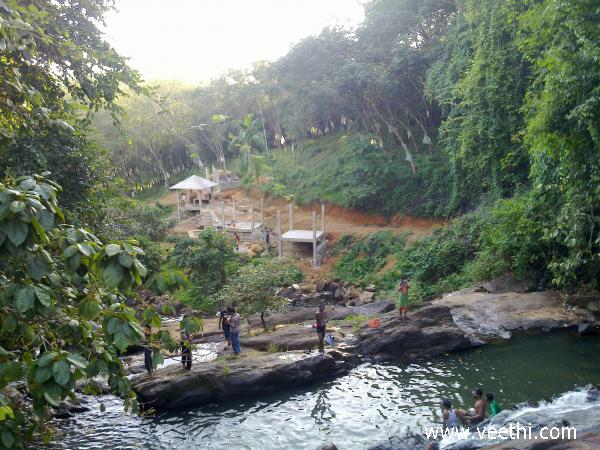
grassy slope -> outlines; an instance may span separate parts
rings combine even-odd
[[[365,212],[392,216],[399,213],[427,217],[437,217],[445,215],[445,190],[436,188],[445,184],[441,181],[447,175],[440,168],[446,166],[428,155],[419,155],[416,160],[417,174],[413,174],[404,158],[403,152],[396,148],[381,149],[377,146],[371,145],[368,137],[351,134],[338,134],[305,143],[301,151],[280,151],[272,153],[273,178],[285,187],[285,193],[294,195],[295,201],[299,204],[308,204],[322,200],[348,208],[354,208]]]

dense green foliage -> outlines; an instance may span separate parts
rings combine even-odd
[[[448,191],[442,187],[448,173],[438,155],[421,155],[415,159],[421,169],[414,175],[398,152],[384,152],[366,136],[358,134],[340,134],[305,143],[302,151],[295,153],[280,151],[272,154],[268,159],[272,167],[269,182],[262,186],[264,193],[279,196],[292,195],[297,204],[310,204],[322,201],[367,212],[389,216],[401,213],[423,216],[436,216],[445,214]]]
[[[360,239],[355,239],[353,235],[343,235],[332,252],[333,257],[341,253],[340,259],[335,263],[334,270],[336,276],[361,286],[365,287],[378,281],[377,275],[384,267],[388,261],[388,258],[398,252],[404,247],[406,234],[397,235],[389,231],[382,231]]]
[[[512,273],[519,277],[529,280],[532,288],[547,286],[551,281],[551,274],[547,269],[553,250],[543,238],[544,231],[542,225],[529,217],[540,215],[540,209],[527,195],[508,200],[500,200],[492,207],[483,208],[456,219],[447,226],[436,228],[431,236],[408,243],[403,235],[394,235],[388,232],[381,232],[359,239],[347,235],[342,237],[333,251],[342,255],[334,266],[335,274],[341,278],[359,285],[375,284],[379,291],[391,293],[400,277],[409,278],[412,286],[410,297],[412,301],[420,301],[433,298],[441,294],[469,286],[478,281],[492,278],[505,273]]]
[[[82,2],[27,0],[7,0],[0,3],[0,159],[1,175],[17,176],[24,173],[52,171],[54,180],[64,187],[60,202],[79,224],[79,214],[107,170],[105,152],[99,150],[88,135],[91,116],[100,109],[106,109],[116,118],[121,109],[116,100],[128,88],[136,92],[141,92],[139,75],[106,43],[98,26],[103,16],[112,6],[110,0],[93,0]]]
[[[126,241],[104,244],[90,232],[64,224],[56,198],[59,186],[41,176],[19,178],[13,185],[0,184],[0,327],[0,390],[14,383],[23,384],[33,403],[31,413],[25,404],[11,404],[2,390],[0,392],[2,447],[20,447],[36,433],[49,417],[49,407],[57,407],[64,398],[75,396],[74,388],[76,380],[88,381],[83,393],[99,393],[94,377],[100,375],[106,378],[112,391],[124,397],[126,408],[136,410],[137,404],[119,356],[129,345],[138,344],[144,335],[134,311],[126,306],[126,294],[146,276],[146,269],[138,258],[144,254],[135,241]],[[168,333],[160,332],[156,335],[156,362],[160,361],[158,350],[162,344],[174,349],[174,343]],[[144,311],[144,318],[151,323],[161,322],[155,310]]]
[[[201,231],[196,239],[184,238],[177,241],[173,254],[173,259],[176,264],[187,271],[191,284],[183,294],[183,300],[201,310],[208,311],[214,310],[215,304],[212,296],[222,289],[232,274],[236,273],[239,265],[239,258],[235,250],[235,243],[227,234],[215,231],[212,227]]]

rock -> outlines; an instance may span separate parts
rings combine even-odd
[[[463,331],[470,335],[476,335],[483,338],[510,338],[512,331],[521,330],[546,330],[576,326],[585,318],[575,314],[569,314],[564,308],[560,293],[553,291],[549,291],[526,293],[518,293],[512,292],[496,294],[470,291],[466,290],[446,295],[441,299],[434,302],[434,304],[450,308],[452,319]]]
[[[317,450],[338,450],[338,448],[335,444],[331,443],[325,443],[317,448]]]
[[[335,290],[334,294],[334,298],[335,300],[339,300],[346,299],[345,290],[343,287],[339,287]]]
[[[587,322],[581,322],[578,326],[578,333],[582,336],[595,335],[600,334],[600,322],[589,322],[585,321]]]
[[[257,243],[253,243],[250,247],[250,251],[254,253],[255,254],[261,254],[264,250],[263,246],[261,244]]]
[[[357,287],[351,286],[346,290],[345,297],[349,299],[353,299],[360,298],[361,294],[361,292]]]
[[[91,379],[85,379],[83,378],[76,381],[75,386],[75,392],[82,392],[86,385],[93,384],[98,393],[103,395],[110,393],[110,389],[108,384],[106,380],[98,376]],[[140,365],[144,368],[143,364]]]
[[[13,406],[13,409],[18,408],[21,403],[23,399],[23,394],[19,390],[12,386],[7,386],[2,389],[2,393],[6,398],[11,406]]]
[[[349,369],[348,365],[340,365],[329,355],[319,355],[314,353],[307,355],[300,352],[289,352],[285,354],[272,354],[261,356],[245,356],[223,361],[219,360],[203,364],[194,365],[190,371],[183,370],[179,364],[155,371],[153,377],[141,376],[135,377],[132,381],[133,387],[141,402],[158,410],[175,409],[206,404],[251,396],[259,396],[282,391],[291,387],[300,387],[320,380],[331,379]]]
[[[297,289],[292,286],[292,287],[285,288],[279,291],[278,294],[279,296],[287,299],[292,301],[300,299],[302,297],[302,293]]]
[[[482,284],[481,287],[490,293],[501,293],[514,292],[523,293],[531,290],[532,282],[530,281],[520,279],[511,274],[505,274]]]
[[[326,291],[328,291],[330,287],[330,283],[328,281],[324,281],[322,280],[318,282],[317,282],[315,286],[315,291],[318,293]]]
[[[71,417],[73,414],[78,413],[89,411],[89,407],[83,405],[81,399],[69,399],[61,402],[58,408],[54,413],[54,417],[59,418],[64,418]]]
[[[265,351],[276,346],[280,351],[317,349],[318,339],[316,334],[316,330],[311,327],[299,326],[288,326],[269,333],[264,333],[254,337],[242,337],[240,341],[242,345],[259,350]],[[331,333],[334,337],[336,342],[341,341],[344,335],[337,331],[329,330],[326,333]]]
[[[390,312],[395,309],[395,302],[391,300],[384,300],[370,303],[353,308],[354,314],[363,314],[369,316],[374,316]]]
[[[372,284],[368,286],[364,289],[368,292],[375,292],[376,290],[376,286],[373,284]]]
[[[360,294],[361,304],[365,304],[372,303],[374,300],[374,292],[370,291],[366,291]]]
[[[449,308],[426,307],[414,312],[410,320],[402,320],[395,311],[382,318],[380,328],[372,329],[367,326],[362,327],[358,335],[361,350],[364,354],[371,355],[379,354],[405,361],[434,356],[453,351],[471,348],[482,344],[483,342],[471,337],[452,322]]]

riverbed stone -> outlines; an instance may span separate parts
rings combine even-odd
[[[511,337],[511,332],[521,330],[540,331],[577,326],[584,319],[581,315],[565,309],[560,294],[555,291],[548,291],[525,293],[508,292],[504,293],[494,293],[467,291],[461,291],[441,297],[435,304],[449,308],[453,320],[465,333],[486,339],[501,338],[507,339]]]
[[[371,328],[367,325],[361,328],[358,334],[360,348],[363,354],[370,355],[383,355],[388,358],[406,361],[443,354],[449,352],[475,347],[484,343],[475,337],[470,336],[452,322],[449,309],[429,306],[419,310],[413,314],[409,320],[402,319],[396,312],[390,313],[380,319],[380,326],[376,328]]]
[[[196,365],[189,371],[184,370],[178,365],[156,371],[151,378],[144,374],[133,379],[133,387],[143,405],[157,409],[177,409],[185,407],[242,398],[243,397],[264,395],[295,387],[300,387],[325,379],[332,379],[342,371],[346,371],[351,367],[347,364],[336,364],[336,360],[332,355],[306,354],[299,352],[287,352],[283,354],[272,354],[256,356],[245,356]]]
[[[240,339],[241,345],[264,351],[277,348],[279,351],[315,349],[318,344],[318,340],[316,331],[313,327],[299,326],[289,326],[280,328],[273,332],[261,334],[257,336],[244,336]],[[341,330],[331,328],[327,330],[334,338],[338,343],[344,336]]]

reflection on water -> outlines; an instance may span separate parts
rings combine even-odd
[[[391,436],[401,435],[409,431],[418,432],[425,426],[436,425],[440,423],[439,398],[448,397],[457,405],[471,407],[470,390],[481,383],[485,389],[494,392],[497,399],[504,407],[527,400],[536,401],[547,399],[578,386],[600,383],[600,338],[582,338],[566,333],[533,336],[517,336],[510,342],[451,355],[432,361],[406,365],[382,364],[363,364],[342,378],[303,389],[231,403],[162,414],[152,418],[124,417],[120,401],[111,397],[105,398],[106,414],[95,408],[59,424],[64,431],[54,444],[53,448],[169,449],[173,448],[298,449],[313,449],[325,442],[334,442],[342,449],[364,449]]]

